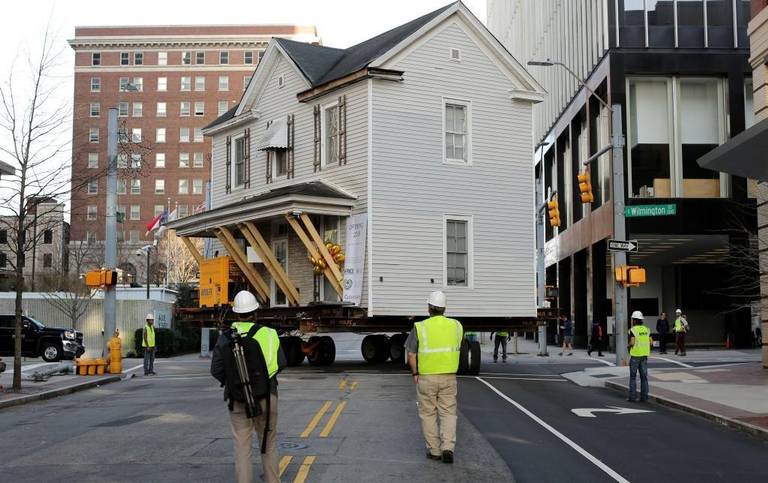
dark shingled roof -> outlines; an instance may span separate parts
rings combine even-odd
[[[229,110],[204,127],[203,129],[207,129],[216,126],[225,122],[235,117],[235,114],[239,105],[239,103],[233,107]]]
[[[327,47],[279,38],[275,38],[277,42],[294,61],[300,70],[313,86],[318,84],[328,69],[342,58],[346,51],[342,49]]]

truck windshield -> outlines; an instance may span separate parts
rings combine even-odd
[[[38,329],[41,329],[45,327],[44,324],[43,324],[36,320],[30,317],[26,317],[27,320],[31,322],[30,323],[35,325]]]

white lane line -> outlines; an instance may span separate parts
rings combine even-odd
[[[514,406],[537,423],[546,429],[554,435],[588,460],[615,480],[622,483],[629,483],[629,481],[567,437],[554,428],[521,405],[504,394],[492,385],[479,377],[476,377],[477,380],[483,383],[503,399]]]
[[[562,377],[558,374],[551,374],[529,373],[516,373],[494,372],[480,372],[479,375],[503,376],[511,376],[515,377],[522,376],[548,377]]]
[[[599,362],[609,366],[614,367],[616,366],[616,364],[607,360],[596,358],[586,357],[588,358],[584,358],[587,360]]]
[[[129,369],[124,370],[123,373],[129,373],[136,370],[140,368],[143,368],[143,364],[139,364],[141,365],[138,365]]]
[[[657,356],[651,356],[651,359],[654,359],[663,360],[670,363],[676,364],[683,367],[688,368],[694,368],[694,366],[678,361],[671,359],[663,357]]]
[[[566,379],[541,378],[525,377],[514,377],[498,376],[500,377],[492,376],[483,376],[484,379],[497,380],[510,380],[533,381],[556,382],[570,382]],[[464,378],[473,378],[477,376],[458,375],[457,377]]]

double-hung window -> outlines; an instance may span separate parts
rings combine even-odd
[[[89,180],[87,187],[87,193],[90,194],[98,194],[98,180]]]
[[[339,110],[338,103],[333,103],[323,107],[322,114],[322,164],[327,165],[335,163],[338,164],[339,156],[338,148],[339,146]]]
[[[140,220],[141,216],[140,215],[140,205],[131,205],[130,208],[130,220]]]
[[[229,52],[227,51],[220,51],[219,56],[220,54],[220,64],[228,64],[229,62]]]
[[[163,179],[155,179],[155,194],[165,194],[165,180]]]
[[[143,65],[143,53],[141,52],[135,52],[134,55],[134,64],[137,65]]]
[[[100,66],[101,64],[101,53],[99,52],[94,52],[90,55],[92,56],[92,66]]]
[[[244,64],[253,64],[253,51],[245,51],[244,54]]]
[[[181,63],[184,65],[190,65],[191,63],[191,52],[185,51],[181,53]]]
[[[180,104],[180,116],[185,117],[186,117],[190,116],[191,106],[191,102],[186,101],[182,101]]]
[[[448,100],[444,100],[444,162],[451,163],[470,164],[470,136],[469,121],[470,107],[468,103],[460,101]]]
[[[87,208],[87,215],[86,219],[89,221],[95,221],[97,218],[97,206],[95,205],[88,205]]]
[[[133,107],[132,116],[135,117],[142,117],[143,115],[143,103],[141,102],[135,102],[133,103]]]
[[[446,216],[445,221],[445,264],[446,268],[445,273],[445,286],[462,286],[467,287],[471,285],[471,219],[466,217],[452,216]]]
[[[129,65],[130,57],[130,53],[128,52],[121,52],[120,55],[120,64],[121,66],[125,66]]]
[[[159,92],[163,92],[167,91],[167,77],[158,77],[157,82],[157,91]]]
[[[178,182],[178,194],[185,194],[185,195],[189,193],[189,183],[187,179],[179,179]]]
[[[193,155],[193,167],[196,168],[200,168],[204,167],[203,152],[195,152]]]
[[[99,128],[89,128],[89,142],[94,144],[99,143]]]
[[[205,52],[203,51],[200,51],[196,52],[196,64],[200,64],[199,65],[205,64]]]
[[[229,110],[228,107],[228,102],[226,101],[218,101],[218,116],[220,116],[224,114]]]
[[[195,79],[195,91],[205,91],[205,77],[203,76],[196,76]]]
[[[191,91],[191,77],[189,76],[182,76],[180,79],[180,90],[183,91]]]
[[[188,152],[183,152],[179,153],[179,167],[182,168],[189,168],[190,164],[190,157]]]
[[[227,76],[219,76],[219,80],[218,87],[219,91],[228,91],[229,89],[229,77]]]
[[[95,152],[90,152],[92,153],[88,153],[88,168],[98,168],[99,160],[99,154]]]
[[[166,141],[166,128],[156,128],[156,135],[155,142],[158,143],[165,143]]]
[[[179,142],[190,142],[190,139],[189,128],[180,128]]]
[[[100,92],[101,90],[101,81],[100,77],[94,77],[90,79],[90,91],[93,92]]]
[[[133,194],[137,195],[141,194],[141,180],[139,179],[132,179],[131,182],[131,194]]]
[[[165,168],[166,162],[166,157],[165,153],[156,153],[155,156],[155,167],[158,168]]]
[[[159,52],[158,53],[158,65],[167,65],[167,52],[163,51]]]
[[[232,174],[232,184],[233,188],[238,188],[244,186],[245,174],[245,137],[241,136],[241,137],[236,138],[232,144],[232,156],[231,156],[233,165]]]
[[[194,106],[194,115],[198,117],[206,115],[205,114],[205,102],[203,101],[195,101]]]
[[[192,193],[195,194],[202,194],[203,190],[203,180],[201,179],[195,179],[193,180]]]
[[[166,102],[157,102],[156,112],[156,116],[159,117],[166,117],[167,113],[167,106]]]
[[[100,104],[98,103],[90,103],[90,117],[99,117],[100,115]]]
[[[129,103],[127,102],[119,102],[118,105],[118,116],[121,117],[127,117],[129,112]]]

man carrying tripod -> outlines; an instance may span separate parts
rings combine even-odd
[[[259,437],[265,480],[269,483],[279,483],[279,465],[276,445],[278,404],[277,389],[277,374],[287,364],[276,331],[255,322],[255,314],[258,304],[253,294],[247,291],[240,291],[235,297],[232,311],[242,315],[242,321],[232,323],[230,328],[221,334],[214,349],[210,373],[224,386],[224,399],[228,401],[235,454],[235,474],[237,483],[251,483],[253,479],[252,452],[252,439],[254,429]]]

